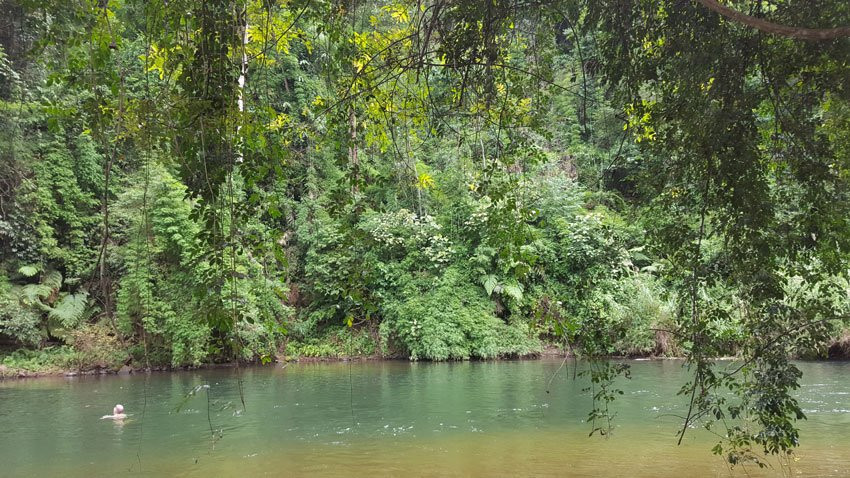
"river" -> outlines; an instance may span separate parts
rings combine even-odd
[[[233,369],[112,376],[12,380],[0,383],[0,476],[174,476],[197,477],[230,476],[561,476],[730,476],[725,461],[709,452],[716,440],[698,428],[687,434],[682,446],[676,446],[676,435],[685,403],[676,393],[688,376],[679,361],[632,361],[632,379],[617,382],[624,392],[613,405],[615,429],[609,438],[588,437],[591,426],[584,420],[591,406],[586,379],[573,377],[572,360],[559,370],[561,360],[438,363],[376,362],[298,364]],[[850,476],[850,364],[843,362],[798,364],[805,374],[798,397],[809,418],[800,424],[802,447],[783,468],[775,458],[768,470],[735,469],[734,476]],[[123,423],[99,419],[119,402],[131,416]],[[242,378],[243,410],[237,376]]]

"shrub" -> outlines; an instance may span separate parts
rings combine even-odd
[[[376,354],[378,350],[377,343],[367,327],[329,327],[320,336],[291,341],[287,344],[285,352],[288,357],[338,358],[352,356],[371,356]]]
[[[0,365],[13,373],[20,370],[37,373],[56,372],[73,366],[75,356],[76,352],[69,346],[64,346],[46,347],[38,350],[26,349],[19,349],[0,359]]]
[[[675,330],[675,316],[676,308],[675,301],[665,296],[659,284],[649,274],[635,274],[623,278],[615,282],[608,292],[604,294],[605,313],[610,329],[614,352],[627,355],[645,355],[650,354],[673,355],[677,352],[675,344],[672,339],[672,334]]]
[[[397,298],[388,300],[384,307],[385,317],[380,327],[380,331],[385,350],[390,341],[396,340],[407,352],[411,360],[425,359],[432,360],[487,358],[528,355],[539,351],[539,342],[529,336],[528,326],[524,323],[506,323],[494,315],[494,304],[486,297],[481,287],[474,284],[460,272],[460,267],[449,267],[441,277],[413,282],[403,289]]]
[[[127,352],[109,327],[104,324],[86,324],[69,332],[69,338],[73,351],[67,366],[81,370],[88,370],[97,368],[104,369],[118,369],[128,356]]]
[[[312,338],[302,341],[293,341],[287,344],[286,349],[286,356],[296,358],[301,357],[324,358],[337,358],[341,357],[341,351],[331,343],[325,342],[317,338]]]

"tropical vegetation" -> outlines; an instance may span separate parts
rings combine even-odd
[[[618,356],[685,356],[694,378],[681,389],[691,403],[681,433],[694,423],[729,425],[716,450],[734,461],[755,459],[755,452],[781,453],[798,445],[794,421],[804,416],[792,394],[800,375],[791,358],[823,358],[848,350],[850,227],[850,4],[824,0],[812,9],[790,0],[584,2],[572,0],[419,1],[223,0],[150,2],[131,0],[1,0],[0,28],[0,335],[3,372],[140,368],[309,357],[383,356],[425,360],[487,359],[535,355],[552,345],[589,359]],[[602,401],[614,398],[608,385],[627,370],[594,365],[588,372]],[[721,355],[738,357],[739,368],[720,370],[713,360]]]

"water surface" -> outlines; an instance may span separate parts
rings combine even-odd
[[[248,476],[731,476],[727,465],[709,451],[716,440],[704,431],[692,430],[681,447],[674,444],[685,402],[675,394],[687,378],[680,361],[632,361],[632,380],[617,382],[625,394],[614,403],[616,429],[609,438],[588,437],[591,427],[584,419],[591,406],[586,379],[574,378],[572,361],[549,382],[562,361],[544,361],[431,363],[385,362],[310,364],[242,369],[244,410],[234,369],[162,374],[25,380],[0,382],[0,476],[183,476],[187,477]],[[782,468],[775,459],[771,470],[739,469],[732,475],[850,476],[850,363],[802,363],[803,387],[797,394],[810,420],[801,424],[802,449]],[[123,425],[100,419],[116,403],[123,403],[131,417]],[[197,393],[186,399],[187,393],[201,386]]]

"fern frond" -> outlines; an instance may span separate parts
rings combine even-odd
[[[39,269],[35,266],[31,265],[24,265],[26,266],[21,266],[18,270],[18,272],[22,275],[26,277],[32,277],[38,274]]]
[[[46,298],[50,295],[53,289],[42,283],[37,284],[29,284],[15,288],[15,292],[20,302],[25,305],[30,306],[41,304],[41,299]]]
[[[502,293],[518,302],[522,300],[523,296],[523,289],[521,284],[517,283],[511,284],[505,284],[502,288]]]
[[[50,308],[49,313],[50,318],[57,320],[65,327],[73,327],[79,324],[85,317],[88,310],[88,291],[82,291],[75,294],[67,294],[58,301],[54,307]]]
[[[481,282],[486,290],[488,296],[492,295],[494,291],[498,285],[498,281],[495,275],[489,274],[490,275],[485,275],[480,278]]]
[[[51,290],[57,290],[61,288],[63,282],[63,278],[61,273],[55,270],[46,271],[41,281],[43,285],[50,287]]]

